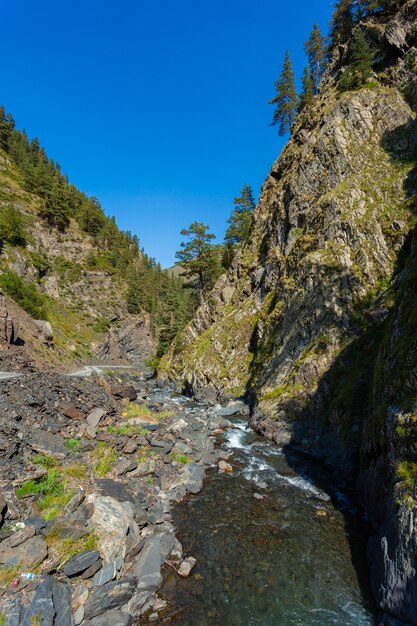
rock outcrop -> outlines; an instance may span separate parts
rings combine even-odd
[[[8,344],[13,344],[18,336],[18,320],[11,317],[8,311],[7,304],[7,300],[0,289],[0,342]]]
[[[413,303],[415,197],[417,182],[417,142],[414,31],[417,14],[417,2],[413,0],[388,19],[382,14],[361,25],[376,51],[374,80],[357,91],[339,93],[336,83],[346,64],[346,48],[337,48],[313,104],[297,117],[290,140],[263,184],[248,240],[161,363],[159,377],[175,381],[190,391],[216,397],[227,395],[247,397],[252,409],[253,426],[285,447],[295,448],[323,460],[334,469],[338,479],[357,487],[358,498],[369,514],[377,531],[369,546],[373,590],[386,624],[401,622],[417,624],[414,523],[417,510],[417,468],[415,420],[417,385],[415,374],[416,307]]]

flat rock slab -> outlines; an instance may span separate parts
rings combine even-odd
[[[122,385],[124,384],[115,386],[111,389],[112,394],[116,397],[123,399],[127,399],[130,401],[134,401],[137,397],[137,393],[132,385]]]
[[[48,551],[46,542],[39,536],[35,535],[23,543],[13,548],[7,545],[8,540],[3,542],[0,547],[0,563],[7,566],[12,567],[19,562],[23,570],[31,567],[36,564],[43,562],[47,556]]]
[[[158,536],[151,536],[138,556],[135,560],[132,572],[138,578],[137,590],[145,590],[151,592],[158,590],[162,583],[162,578],[160,570],[162,558],[161,553],[161,538]]]
[[[133,623],[133,617],[124,612],[117,609],[113,609],[99,616],[85,622],[83,626],[131,626]]]
[[[101,407],[96,407],[98,408],[93,409],[88,415],[86,419],[87,424],[93,428],[96,428],[99,423],[101,419],[105,414],[105,410]]]
[[[62,568],[62,572],[69,577],[71,577],[83,572],[94,564],[99,560],[100,556],[99,552],[96,550],[87,550],[76,555],[67,561]]]
[[[134,593],[136,588],[137,580],[136,576],[129,576],[116,581],[112,581],[101,587],[99,587],[89,596],[85,605],[85,618],[90,620],[95,617],[102,615],[111,609],[119,608],[128,602]],[[108,626],[114,626],[113,622],[107,622]]]
[[[28,607],[22,610],[21,626],[33,626],[39,615],[42,616],[41,626],[53,626],[55,613],[55,608],[53,603],[52,590],[52,576],[44,576],[39,583],[33,600]]]
[[[85,414],[77,409],[75,406],[70,403],[66,402],[61,402],[59,405],[58,410],[65,416],[75,420],[85,420]]]
[[[34,429],[28,441],[28,445],[36,452],[46,454],[57,458],[62,459],[68,456],[68,450],[65,448],[63,439],[60,435],[51,433],[40,429],[36,430]]]

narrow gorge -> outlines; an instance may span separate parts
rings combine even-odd
[[[417,0],[373,2],[338,0],[318,79],[304,75],[302,98],[278,134],[291,136],[267,175],[255,209],[239,214],[253,190],[246,184],[232,214],[248,221],[248,232],[235,237],[233,217],[223,244],[214,245],[207,225],[195,221],[180,234],[197,238],[180,246],[176,267],[165,270],[143,250],[136,235],[120,229],[98,202],[77,189],[35,139],[16,129],[14,119],[0,107],[0,626],[255,626],[417,626]],[[338,11],[349,18],[344,32],[334,32]],[[159,216],[154,214],[154,238],[159,238]]]

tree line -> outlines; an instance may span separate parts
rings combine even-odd
[[[332,51],[336,46],[348,44],[348,65],[340,78],[338,86],[341,91],[355,89],[366,84],[369,80],[372,74],[373,53],[366,39],[364,31],[360,28],[355,28],[364,18],[376,13],[396,11],[406,0],[339,0],[336,4],[332,15],[328,37],[322,35],[319,26],[315,23],[308,39],[304,45],[304,50],[307,57],[307,64],[304,69],[302,77],[302,90],[298,96],[290,55],[287,49],[281,72],[275,83],[276,95],[269,101],[275,108],[271,125],[278,127],[278,133],[281,137],[289,132],[298,114],[313,101],[314,97],[318,92],[320,82]]]

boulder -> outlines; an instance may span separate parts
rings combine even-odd
[[[188,557],[188,558],[181,562],[180,566],[178,570],[178,574],[182,577],[188,577],[196,563],[196,559],[193,557]]]
[[[61,413],[65,416],[75,420],[84,420],[85,414],[79,410],[72,404],[68,402],[61,402],[58,408]]]
[[[36,452],[54,457],[59,459],[63,459],[68,455],[68,451],[65,447],[63,438],[60,435],[39,429],[33,429],[33,430],[28,440],[28,445]]]
[[[133,516],[131,512],[119,502],[112,497],[93,494],[87,498],[87,502],[93,505],[94,509],[88,523],[90,528],[98,535],[99,539],[98,544],[100,553],[106,562],[121,556],[124,557],[126,552],[126,538]]]
[[[188,463],[184,469],[182,476],[182,481],[187,491],[193,494],[197,494],[201,491],[204,479],[205,472],[204,471],[204,466],[194,463]]]
[[[34,320],[35,326],[36,324],[37,330],[36,336],[43,344],[49,345],[53,343],[53,337],[54,339],[53,331],[52,327],[49,321],[43,320]]]
[[[112,387],[111,391],[114,396],[123,399],[127,399],[133,402],[137,397],[137,393],[132,385],[124,384],[120,384]]]

